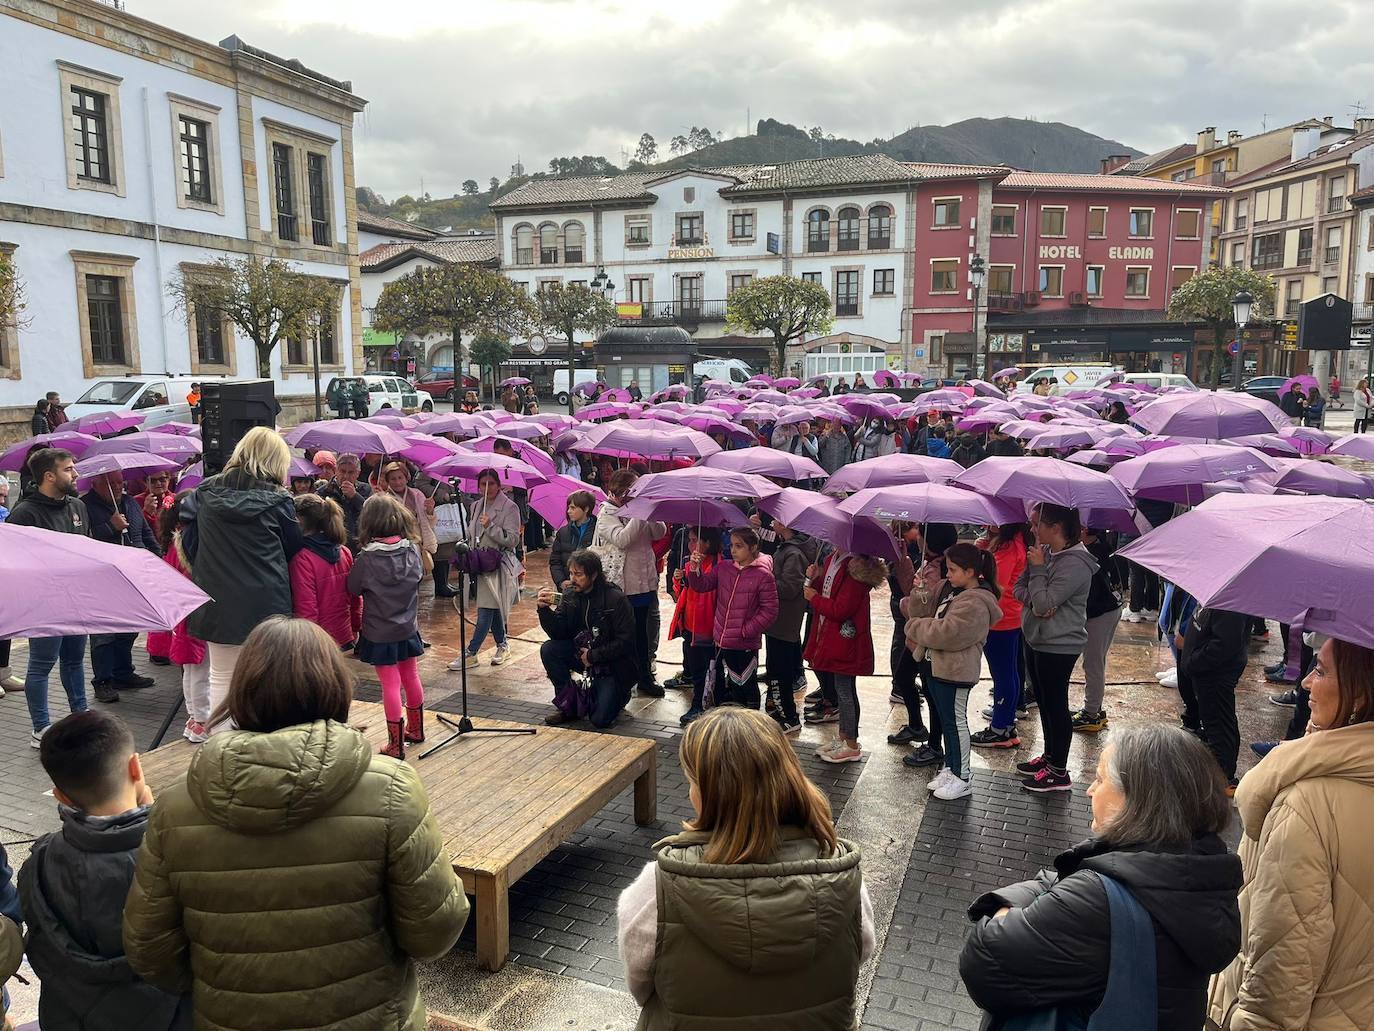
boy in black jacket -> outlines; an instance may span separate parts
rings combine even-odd
[[[76,712],[52,725],[43,737],[39,756],[54,785],[62,829],[39,839],[19,874],[20,901],[28,929],[28,959],[41,980],[39,1019],[44,1031],[154,1031],[191,1028],[191,996],[172,996],[139,979],[128,966],[122,940],[123,909],[153,799],[144,779],[131,732],[121,719],[103,711]]]
[[[1184,725],[1191,726],[1201,725],[1203,739],[1216,758],[1230,785],[1235,786],[1240,736],[1236,714],[1235,689],[1247,663],[1250,617],[1242,613],[1212,608],[1197,608],[1179,644],[1181,652],[1178,668],[1179,693],[1185,704]]]

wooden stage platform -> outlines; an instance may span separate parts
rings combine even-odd
[[[532,735],[473,734],[420,761],[417,755],[451,733],[432,712],[426,712],[426,743],[407,748],[407,759],[419,773],[454,866],[468,894],[476,896],[477,961],[485,970],[500,970],[509,954],[508,888],[629,785],[634,784],[634,816],[642,826],[656,819],[656,746],[652,740],[542,726]],[[156,795],[182,779],[196,747],[179,739],[142,756],[145,776]],[[349,723],[364,733],[377,750],[386,742],[385,721],[380,703],[353,702]],[[480,719],[478,726],[528,729],[529,725]]]

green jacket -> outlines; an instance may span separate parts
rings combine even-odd
[[[327,1027],[334,1031],[422,1031],[426,1023],[412,959],[437,959],[454,945],[466,921],[469,905],[452,868],[422,785],[411,766],[373,753],[363,735],[343,724],[322,720],[267,734],[239,731],[215,735],[194,755],[185,782],[164,792],[154,806],[124,913],[124,943],[129,965],[145,979],[171,992],[193,991],[196,1027],[205,1031],[277,1031]]]
[[[820,858],[818,844],[799,828],[783,827],[780,851],[772,863],[744,865],[704,864],[701,859],[709,834],[687,832],[656,843],[658,939],[654,968],[654,994],[642,1009],[638,1031],[837,1031],[855,1026],[854,994],[862,950],[860,849],[843,839],[836,857]]]

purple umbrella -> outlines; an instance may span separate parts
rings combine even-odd
[[[790,396],[795,399],[813,399],[822,396],[822,391],[818,388],[812,387],[796,388],[790,392]]]
[[[1279,493],[1278,489],[1271,483],[1262,478],[1252,478],[1244,481],[1224,480],[1204,485],[1203,492],[1209,498],[1219,493],[1244,493],[1262,495],[1274,495]]]
[[[756,392],[751,399],[752,402],[759,403],[769,403],[779,405],[791,404],[793,399],[786,394],[776,389],[767,389]]]
[[[972,379],[968,381],[969,385],[973,387],[976,395],[1005,399],[1007,395],[1004,390],[996,386],[992,383],[979,379]]]
[[[721,528],[731,528],[749,525],[749,519],[736,506],[724,501],[703,498],[691,499],[643,497],[632,499],[618,511],[617,515],[624,518],[635,518],[674,524]]]
[[[1094,507],[1132,509],[1135,504],[1119,483],[1107,474],[1052,458],[1022,457],[989,457],[961,473],[952,482],[957,485],[1005,500],[1048,502],[1070,508]]]
[[[153,432],[137,432],[102,440],[88,447],[83,457],[89,458],[104,454],[128,452],[142,452],[169,458],[185,460],[203,453],[200,439]]]
[[[745,381],[744,386],[750,388],[770,388],[774,386],[774,382],[771,376],[764,374],[756,374]]]
[[[630,392],[627,388],[612,388],[603,393],[601,400],[608,402],[623,403],[634,403],[633,398]]]
[[[779,492],[780,488],[763,477],[729,470],[696,466],[687,468],[641,476],[630,490],[630,497],[709,499],[748,498],[757,499]]]
[[[1288,393],[1295,386],[1299,387],[1304,394],[1313,389],[1319,389],[1319,384],[1316,378],[1309,374],[1300,374],[1286,380],[1278,392],[1280,397]]]
[[[147,630],[170,630],[211,598],[189,580],[144,548],[120,546],[77,535],[9,524],[0,526],[0,580],[8,584],[43,584],[42,591],[11,590],[0,593],[0,637],[46,637],[98,633],[135,633]]]
[[[855,517],[841,510],[836,501],[799,488],[785,488],[776,494],[759,500],[757,508],[792,530],[804,533],[833,545],[837,549],[854,554],[894,561],[900,558],[901,553],[891,532],[884,524],[867,517]]]
[[[1293,442],[1277,434],[1269,433],[1263,433],[1234,438],[1229,443],[1239,446],[1254,448],[1272,456],[1283,457],[1296,457],[1302,454],[1298,446]]]
[[[1117,436],[1100,445],[1100,449],[1109,455],[1119,455],[1129,457],[1134,457],[1181,445],[1183,441],[1168,438],[1152,436],[1138,437]]]
[[[1200,391],[1165,395],[1151,401],[1136,412],[1133,421],[1140,427],[1152,433],[1218,441],[1258,433],[1274,432],[1287,427],[1290,421],[1282,412],[1268,401],[1242,393],[1216,393]]]
[[[409,443],[399,432],[384,425],[360,421],[334,419],[325,421],[304,423],[282,434],[288,444],[301,449],[311,448],[326,449],[339,453],[401,454]]]
[[[168,422],[149,428],[149,432],[163,433],[182,436],[202,437],[202,426],[179,422]]]
[[[1029,439],[1027,447],[1032,450],[1069,450],[1073,448],[1090,446],[1101,440],[1101,435],[1092,429],[1076,426],[1065,426],[1061,424],[1051,424],[1051,428]]]
[[[753,443],[755,439],[753,434],[745,427],[730,421],[722,414],[718,416],[707,413],[696,413],[698,414],[681,416],[681,424],[702,433],[720,433],[737,442]]]
[[[946,484],[926,482],[893,486],[869,488],[859,491],[839,503],[840,510],[855,516],[866,516],[886,521],[901,521],[917,523],[969,523],[981,525],[1001,525],[1025,521],[1026,515],[1023,507]]]
[[[746,404],[738,399],[726,398],[717,398],[710,402],[697,406],[698,410],[708,410],[713,409],[724,412],[728,415],[737,415],[746,409]]]
[[[624,402],[605,401],[589,405],[575,413],[575,418],[583,422],[603,419],[618,418],[623,416],[627,417],[642,410],[636,405]]]
[[[825,478],[827,473],[819,464],[807,457],[793,454],[772,448],[752,447],[731,451],[721,452],[707,457],[701,462],[702,467],[723,469],[792,481],[802,479]]]
[[[527,441],[550,435],[550,428],[542,422],[536,422],[531,419],[520,418],[497,424],[486,432],[503,437]]]
[[[674,384],[665,388],[650,395],[649,400],[654,403],[676,398],[680,399],[688,396],[690,392],[689,388],[684,384]]]
[[[445,413],[425,422],[423,426],[423,432],[431,435],[450,434],[459,437],[473,437],[491,431],[494,423],[490,420],[474,414],[460,413]]]
[[[891,370],[885,369],[879,369],[874,372],[872,378],[873,385],[879,387],[896,387],[900,386],[901,382],[897,374]]]
[[[649,459],[699,458],[719,452],[721,448],[706,434],[684,427],[667,427],[645,426],[633,422],[617,421],[589,429],[583,436],[583,441],[573,449],[618,457],[641,457]]]
[[[502,484],[527,489],[547,481],[548,477],[524,461],[501,455],[471,451],[445,457],[424,467],[425,472],[435,479],[459,479],[466,490],[476,490],[476,479],[482,471],[489,469],[494,470]]]
[[[37,435],[13,445],[6,449],[0,457],[0,471],[9,471],[18,472],[23,468],[32,449],[43,447],[59,448],[71,451],[78,459],[90,448],[100,442],[100,438],[89,434],[60,430],[53,433]]]
[[[818,412],[813,409],[801,406],[789,406],[779,410],[775,419],[775,426],[780,427],[792,426],[815,420],[818,416]]]
[[[1321,495],[1329,497],[1366,499],[1374,497],[1374,485],[1363,476],[1330,463],[1301,459],[1281,459],[1273,460],[1282,467],[1280,471],[1263,478],[1277,489],[1290,490],[1312,495]]]
[[[288,481],[297,478],[317,478],[320,474],[320,470],[315,464],[301,457],[293,457],[289,465],[287,477]],[[178,489],[185,489],[184,480],[177,482]]]
[[[1221,493],[1157,528],[1117,553],[1154,571],[1195,597],[1199,605],[1242,612],[1323,633],[1374,649],[1374,557],[1374,507],[1360,500],[1317,497]]]
[[[1087,508],[1079,510],[1081,525],[1094,530],[1107,530],[1136,537],[1148,532],[1153,528],[1150,522],[1138,512],[1133,510]]]
[[[773,382],[773,386],[780,390],[784,390],[793,389],[801,386],[801,381],[795,377],[782,377]]]
[[[1066,456],[1065,461],[1095,469],[1106,470],[1121,461],[1126,460],[1126,456],[1117,456],[1093,449],[1085,449]]]
[[[177,490],[191,489],[199,485],[204,479],[203,462],[197,462],[186,467],[177,481],[176,486]]]
[[[568,522],[566,511],[568,497],[576,491],[586,491],[594,497],[598,505],[605,500],[605,493],[599,488],[567,475],[556,474],[548,478],[548,482],[531,488],[528,497],[529,505],[557,530]]]
[[[550,455],[531,443],[518,439],[505,441],[515,453],[516,457],[549,478],[556,474],[556,464]],[[498,440],[505,439],[498,435],[480,437],[456,446],[461,450],[466,450],[481,453],[492,454]]]
[[[1327,450],[1327,455],[1340,455],[1374,462],[1374,436],[1368,436],[1364,434],[1348,434],[1337,439]],[[0,461],[0,468],[5,468],[3,461]]]
[[[145,421],[147,415],[140,413],[119,413],[111,411],[94,413],[65,423],[62,428],[65,432],[77,432],[104,437],[113,435],[141,424]]]
[[[824,494],[840,494],[870,488],[927,482],[946,483],[962,473],[964,468],[952,460],[926,456],[897,453],[848,464],[831,476],[822,488]]]
[[[1018,419],[1004,422],[1000,429],[1001,432],[1019,440],[1026,441],[1046,433],[1052,428],[1059,428],[1052,423],[1043,422],[1038,419]]]
[[[446,438],[433,436],[417,431],[403,431],[402,436],[407,440],[407,447],[397,454],[423,467],[440,459],[461,452],[459,445]]]
[[[839,405],[851,414],[869,418],[887,419],[892,417],[886,405],[865,395],[849,393],[830,400]]]
[[[509,377],[500,381],[499,386],[503,388],[507,387],[522,386],[530,385],[532,381],[528,378],[518,377]]]
[[[408,416],[392,413],[373,415],[360,421],[371,424],[384,426],[398,431],[413,430],[419,428],[422,424],[420,420]]]
[[[178,462],[145,452],[116,452],[92,457],[83,457],[77,464],[77,486],[79,490],[85,490],[89,488],[96,477],[114,471],[137,473],[166,470],[170,472],[180,467]]]
[[[1279,431],[1280,436],[1293,442],[1302,454],[1313,455],[1328,453],[1331,445],[1338,439],[1336,434],[1314,427],[1301,426],[1290,426]]]
[[[525,422],[534,422],[546,427],[546,432],[550,434],[570,428],[577,425],[577,421],[568,415],[557,413],[542,413],[525,417]]]
[[[1111,469],[1110,475],[1136,497],[1193,505],[1204,499],[1203,485],[1220,480],[1241,480],[1281,472],[1280,461],[1264,455],[1254,449],[1212,444],[1188,444],[1160,450],[1124,461]]]
[[[1120,383],[1124,377],[1124,372],[1119,371],[1115,371],[1097,380],[1094,384],[1095,387],[1104,388],[1110,385]]]
[[[606,384],[599,380],[591,380],[578,383],[573,389],[572,393],[590,397],[599,391],[606,389]]]
[[[1007,367],[999,370],[993,373],[990,379],[994,381],[1003,378],[1020,375],[1022,370],[1017,367]]]

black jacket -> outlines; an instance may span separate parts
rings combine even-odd
[[[1009,437],[1004,440],[991,440],[986,447],[986,457],[1020,457],[1024,455],[1024,448],[1016,439]]]
[[[235,468],[205,480],[182,505],[182,546],[193,570],[192,580],[213,599],[188,617],[187,628],[192,635],[213,643],[240,645],[257,625],[271,615],[293,613],[288,563],[304,544],[292,497],[283,487],[252,478]]]
[[[549,560],[549,570],[555,590],[562,590],[562,585],[569,577],[567,565],[569,559],[574,552],[590,545],[595,533],[596,517],[591,515],[584,525],[580,537],[576,528],[570,523],[565,523],[556,533],[551,548]]]
[[[1301,417],[1303,406],[1303,395],[1298,391],[1291,390],[1280,397],[1279,406],[1283,413],[1293,418]]]
[[[369,484],[360,479],[355,484],[355,493],[351,499],[346,498],[337,480],[331,480],[317,491],[321,497],[332,499],[339,503],[344,513],[347,541],[351,550],[355,551],[358,538],[357,527],[362,508],[367,498],[371,496],[372,490]]]
[[[113,817],[91,817],[64,806],[60,808],[62,830],[39,838],[19,874],[20,897],[27,926],[27,955],[42,983],[38,1015],[44,1031],[157,1031],[192,1027],[191,998],[167,994],[138,978],[127,965],[122,938],[122,912],[150,811],[146,806]]]
[[[52,429],[45,414],[35,411],[31,418],[31,435],[36,436],[51,433]]]
[[[562,603],[556,608],[540,606],[537,610],[541,626],[551,640],[573,641],[584,631],[591,633],[596,641],[588,653],[593,665],[611,667],[618,684],[624,688],[632,687],[638,680],[635,644],[635,622],[633,610],[622,590],[601,577],[591,591],[584,593],[569,589],[563,593]]]
[[[119,510],[128,522],[128,528],[122,533],[114,529],[111,524],[115,509],[109,498],[92,489],[82,497],[91,521],[91,536],[107,543],[136,547],[142,547],[156,555],[162,555],[154,531],[148,524],[141,507],[133,498],[126,494],[121,497]]]
[[[59,532],[91,536],[90,517],[84,502],[76,496],[65,496],[55,500],[36,490],[21,498],[11,510],[6,522],[11,525],[28,526]]]
[[[1089,1012],[1099,1005],[1106,988],[1110,949],[1110,919],[1105,887],[1095,873],[1109,875],[1127,887],[1150,916],[1156,933],[1159,1031],[1197,1031],[1204,1022],[1208,977],[1228,966],[1242,944],[1237,896],[1242,883],[1241,862],[1216,835],[1203,835],[1185,852],[1165,853],[1113,848],[1098,839],[1090,839],[1056,857],[1056,870],[978,897],[968,912],[976,924],[959,957],[960,974],[973,1001],[996,1017],[1055,1005],[1080,1006]],[[989,919],[1003,905],[1013,910],[1000,920]]]
[[[1241,613],[1211,608],[1198,608],[1189,622],[1185,635],[1181,661],[1184,673],[1193,680],[1224,680],[1235,682],[1243,672],[1248,660],[1249,628],[1250,617]]]
[[[1119,594],[1119,586],[1114,575],[1115,565],[1113,558],[1115,550],[1104,532],[1099,532],[1096,542],[1085,546],[1099,565],[1090,582],[1089,594],[1086,604],[1086,615],[1089,620],[1121,608],[1121,598]]]

